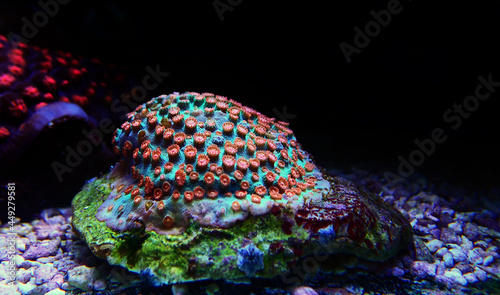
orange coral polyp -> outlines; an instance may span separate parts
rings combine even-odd
[[[191,172],[189,175],[190,179],[191,182],[195,182],[199,180],[199,173],[197,172],[193,172],[195,171]]]
[[[241,190],[247,191],[249,189],[250,185],[248,181],[242,181],[240,185]]]
[[[183,144],[184,143],[186,138],[186,134],[182,132],[179,132],[174,135],[174,140],[175,144],[179,145],[179,146]]]
[[[215,179],[215,177],[213,173],[211,172],[206,172],[204,176],[204,180],[205,184],[210,185],[212,185],[214,183]]]
[[[251,201],[256,204],[260,204],[261,202],[262,197],[261,199],[261,197],[255,194],[252,194],[251,197]]]
[[[235,170],[233,175],[236,180],[241,181],[244,177],[244,176],[243,172],[239,170]]]
[[[175,158],[177,157],[180,150],[180,147],[176,144],[172,144],[174,145],[170,145],[167,149],[167,153],[171,158]]]
[[[238,151],[242,151],[244,149],[245,145],[245,141],[238,137],[234,139],[234,145],[237,147]]]
[[[184,152],[186,159],[191,161],[195,159],[197,152],[197,150],[194,146],[190,145],[189,145],[184,148]]]
[[[160,200],[162,198],[163,194],[163,193],[162,189],[158,188],[155,188],[154,193],[153,191],[153,196],[155,200]]]
[[[256,158],[253,158],[249,160],[249,166],[252,171],[254,171],[258,169],[260,165],[260,161]]]
[[[175,181],[177,185],[178,186],[182,186],[184,185],[186,180],[186,176],[185,172],[181,169],[180,169],[176,171],[175,176]]]
[[[188,117],[185,121],[185,126],[188,131],[192,131],[196,128],[198,121],[193,117]]]
[[[164,166],[164,170],[166,173],[171,172],[174,166],[175,165],[171,162],[167,162]]]
[[[267,142],[265,138],[258,136],[255,139],[255,143],[257,147],[258,148],[262,149],[265,148],[266,144],[266,142]]]
[[[256,125],[254,129],[255,133],[262,136],[265,135],[265,134],[267,131],[266,127],[265,127],[261,125]]]
[[[194,193],[191,191],[185,191],[184,194],[184,200],[188,202],[191,202],[192,201],[194,197]]]
[[[236,212],[240,211],[241,210],[241,206],[239,202],[237,201],[233,201],[232,206],[231,204],[231,209]]]
[[[225,146],[224,144],[224,149],[227,154],[232,155],[234,156],[237,152],[238,151],[238,147],[234,144],[229,141],[226,141]]]
[[[237,125],[237,134],[242,137],[245,137],[248,132],[249,132],[247,128],[242,125]]]
[[[235,192],[235,197],[239,199],[243,199],[246,198],[247,194],[247,192],[243,190],[239,190]]]
[[[230,175],[228,175],[224,173],[224,174],[221,175],[219,179],[221,186],[225,188],[229,186],[231,182],[231,180],[229,176]]]
[[[219,149],[214,143],[207,148],[207,153],[210,158],[217,158],[219,155],[220,150]]]
[[[257,151],[255,156],[258,161],[259,159],[260,163],[265,163],[267,160],[268,156],[266,152],[264,151]]]
[[[206,169],[207,167],[210,160],[210,159],[207,155],[203,154],[199,154],[197,160],[197,169],[201,171],[207,170]]]
[[[222,124],[222,128],[224,133],[230,135],[228,134],[232,134],[234,127],[234,123],[230,122],[226,122]]]
[[[177,200],[179,199],[181,195],[179,191],[177,190],[175,190],[172,194],[172,198],[173,200]]]
[[[234,167],[236,161],[234,157],[230,155],[224,155],[222,158],[222,160],[223,166],[226,171],[231,171]]]
[[[173,139],[173,136],[175,132],[172,128],[169,128],[165,129],[163,133],[163,137],[165,141],[169,141]]]
[[[276,175],[273,172],[269,171],[268,171],[265,176],[265,179],[266,183],[270,184],[274,183],[275,179],[276,179]]]
[[[158,137],[163,135],[165,128],[165,127],[161,125],[157,125],[155,128],[155,136],[157,136]]]
[[[203,198],[205,194],[205,190],[202,187],[198,186],[196,187],[195,187],[193,191],[194,195],[197,199],[201,199]]]
[[[206,140],[206,136],[202,133],[195,133],[193,136],[194,143],[199,147],[203,146]]]
[[[244,158],[239,158],[237,161],[237,168],[243,172],[244,172],[248,169],[249,165],[249,162]]]
[[[162,167],[159,166],[155,167],[154,174],[157,178],[161,173],[161,168]]]
[[[211,199],[215,199],[217,198],[219,193],[218,192],[217,190],[213,189],[209,189],[207,193],[207,197]]]

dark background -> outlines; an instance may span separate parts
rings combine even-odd
[[[500,81],[500,1],[401,1],[402,12],[392,16],[389,24],[381,30],[359,54],[353,54],[351,64],[347,62],[339,46],[342,41],[353,45],[354,27],[364,28],[366,23],[373,20],[370,11],[385,9],[390,1],[336,1],[332,3],[296,1],[233,1],[233,10],[224,12],[222,22],[212,1],[174,1],[97,2],[74,0],[59,6],[59,11],[28,43],[55,50],[62,50],[126,66],[140,78],[146,74],[145,67],[159,65],[170,76],[150,96],[177,91],[211,92],[237,100],[269,116],[277,117],[273,109],[297,115],[289,121],[304,149],[314,155],[318,163],[330,167],[364,166],[374,172],[397,171],[400,155],[406,158],[416,147],[412,141],[429,137],[433,128],[442,127],[448,136],[446,142],[436,145],[436,151],[415,171],[433,180],[445,180],[473,188],[488,189],[498,183],[499,171],[498,111],[500,104],[500,90],[485,101],[481,101],[479,108],[454,131],[442,120],[443,113],[455,103],[462,103],[465,97],[473,94],[478,83],[477,76],[493,74],[493,80]],[[35,2],[1,1],[0,6],[0,34],[21,33],[23,16],[29,19],[42,8]]]

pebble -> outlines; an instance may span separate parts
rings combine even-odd
[[[426,245],[430,252],[433,253],[437,251],[438,249],[442,247],[443,243],[442,241],[435,239],[432,240],[426,243]]]
[[[487,278],[487,273],[483,270],[477,267],[476,267],[474,271],[474,274],[479,281],[485,281]]]
[[[479,237],[478,231],[478,227],[473,223],[469,222],[468,221],[463,229],[463,233],[466,237],[472,241],[476,241]]]
[[[452,280],[454,283],[462,285],[467,285],[467,280],[461,275],[463,274],[453,271],[444,271],[446,272],[442,275]]]
[[[465,250],[471,250],[474,246],[472,242],[464,235],[462,237],[462,242],[461,247]]]
[[[55,255],[59,249],[60,241],[59,239],[55,239],[57,240],[52,240],[38,241],[31,245],[28,249],[22,256],[26,259],[35,259],[41,257],[45,257],[53,255]]]
[[[462,250],[458,249],[451,249],[448,251],[452,254],[454,262],[461,262],[466,260],[467,259],[467,255]]]
[[[440,248],[440,249],[435,252],[437,253],[435,253],[437,257],[442,257],[448,252],[448,248],[444,247]]]
[[[463,232],[462,227],[459,222],[448,223],[448,228],[453,230],[455,233],[461,235]]]
[[[394,267],[392,270],[391,274],[394,276],[395,276],[399,277],[404,275],[405,273],[406,272],[402,269],[398,267]]]
[[[487,247],[486,252],[495,258],[499,258],[500,253],[499,255],[498,247],[496,246],[492,246],[488,248]]]
[[[51,265],[46,264],[48,265],[43,265],[39,267],[35,270],[34,274],[36,278],[35,283],[38,285],[49,282],[55,275],[58,271]]]
[[[467,273],[462,276],[467,280],[467,282],[470,284],[476,283],[478,280],[474,274],[475,273]]]
[[[27,294],[35,288],[36,288],[37,285],[30,281],[26,283],[18,283],[18,289],[21,294]]]
[[[485,257],[484,256],[483,265],[486,266],[487,266],[493,262],[494,260],[493,256],[489,255]]]
[[[94,283],[93,285],[93,289],[96,291],[102,291],[106,289],[107,288],[107,284],[105,280],[101,279],[97,279]]]
[[[442,228],[440,238],[440,240],[446,243],[456,243],[458,242],[458,238],[454,230],[453,230],[449,228]]]
[[[45,295],[63,295],[67,293],[65,291],[58,288],[57,288],[55,289],[54,289],[46,293]]]
[[[467,253],[468,261],[473,264],[482,264],[483,262],[483,256],[485,255],[485,251],[483,249],[479,248],[473,248],[473,249],[468,251]]]
[[[447,268],[450,268],[454,266],[453,255],[449,252],[447,252],[443,257],[443,261],[444,263]]]
[[[303,286],[302,286],[294,289],[292,295],[318,295],[318,293],[313,289],[309,287]]]
[[[414,261],[414,262],[411,268],[411,273],[416,276],[420,278],[423,278],[436,275],[436,266],[437,265],[422,261]]]
[[[71,270],[68,271],[68,283],[73,286],[82,290],[87,291],[91,291],[93,287],[93,283],[95,274],[95,268],[90,268],[86,266],[82,265],[82,266],[75,267]]]

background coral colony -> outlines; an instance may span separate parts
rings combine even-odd
[[[486,291],[498,275],[499,199],[498,117],[500,74],[496,29],[499,25],[500,3],[493,1],[466,3],[392,0],[334,4],[274,3],[221,0],[164,4],[161,8],[148,3],[127,3],[44,0],[23,3],[4,1],[0,5],[0,177],[6,194],[0,198],[6,209],[2,216],[2,265],[16,265],[17,273],[3,278],[6,292],[32,293],[97,291],[116,292],[129,288],[213,279],[282,278],[280,284],[249,285],[247,292],[317,292],[321,290],[359,292],[390,288],[339,274],[338,281],[304,275],[305,262],[321,262],[314,244],[333,256],[338,252],[357,255],[338,258],[347,264],[376,273],[421,283],[404,287],[405,292],[418,288]],[[214,283],[206,291],[234,292],[239,286]],[[218,230],[200,230],[185,220],[187,215],[198,224]],[[182,285],[172,287],[173,294],[182,294]],[[16,247],[7,246],[15,235]],[[130,260],[129,251],[141,254]],[[194,284],[191,291],[206,287]],[[385,261],[384,265],[365,261]]]

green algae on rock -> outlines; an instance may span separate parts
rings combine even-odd
[[[347,180],[327,175],[314,164],[311,156],[301,148],[288,124],[267,117],[233,100],[207,93],[175,93],[157,97],[142,105],[128,115],[129,120],[116,130],[113,142],[114,152],[122,157],[109,174],[87,184],[73,201],[73,226],[97,256],[136,272],[152,277],[156,283],[173,283],[207,279],[223,279],[236,280],[248,277],[270,278],[285,274],[297,259],[320,252],[324,254],[350,253],[365,259],[380,261],[389,259],[411,241],[411,228],[401,214],[374,195],[358,188]]]

